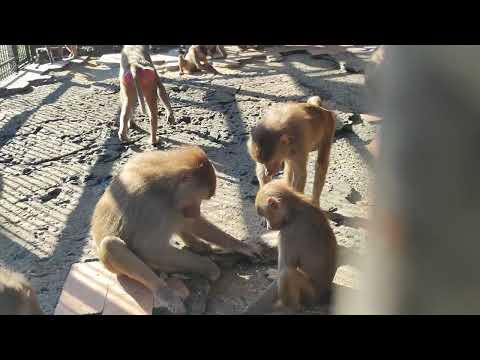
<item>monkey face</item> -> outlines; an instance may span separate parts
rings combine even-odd
[[[290,146],[292,143],[292,137],[286,134],[278,135],[261,126],[257,126],[252,132],[252,134],[248,141],[247,146],[250,154],[253,160],[264,165],[265,169],[265,176],[273,176],[278,173],[285,159],[288,159],[291,153]]]
[[[256,208],[258,214],[266,219],[267,225],[267,230],[278,230],[285,224],[286,216],[286,211],[282,203],[281,199],[271,196],[265,198],[257,197]]]
[[[281,164],[281,162],[277,161],[270,161],[264,164],[265,171],[265,175],[268,176],[274,176],[279,172]]]

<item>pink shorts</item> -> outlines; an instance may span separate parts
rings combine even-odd
[[[155,78],[155,74],[153,70],[149,69],[147,69],[137,68],[137,77],[142,88],[143,89],[149,87],[154,82]],[[126,71],[123,76],[122,81],[124,85],[129,86],[133,85],[133,79],[132,74],[130,71]]]

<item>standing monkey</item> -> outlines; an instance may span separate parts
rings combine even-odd
[[[285,307],[290,310],[299,311],[303,306],[323,302],[330,302],[332,284],[337,265],[337,245],[335,236],[323,212],[315,206],[303,195],[295,192],[282,180],[274,180],[262,187],[257,195],[255,204],[258,214],[266,219],[270,230],[279,230],[278,255],[278,279],[271,284],[258,300],[247,308],[246,314],[255,314],[269,312],[278,307]]]
[[[120,125],[118,134],[120,141],[127,142],[128,138],[127,134],[128,128],[133,128],[135,124],[132,118],[135,104],[137,99],[141,106],[142,113],[146,115],[145,102],[146,99],[150,114],[151,136],[151,142],[154,146],[157,142],[158,111],[157,104],[157,98],[159,95],[167,113],[167,120],[172,125],[175,121],[173,113],[170,103],[169,97],[157,73],[146,46],[142,45],[125,45],[121,53],[121,59],[119,76],[120,78],[120,93],[122,105],[120,119]]]
[[[4,268],[0,268],[0,315],[42,315],[44,314],[40,307],[34,290],[24,276]]]
[[[200,71],[204,71],[215,74],[220,74],[208,61],[207,56],[210,53],[211,45],[192,45],[185,56],[182,54],[179,55],[179,71],[180,75],[184,74],[184,70],[188,73],[192,73]],[[215,47],[217,45],[212,45]],[[226,51],[225,54],[226,57]]]
[[[251,156],[256,162],[256,172],[261,188],[277,174],[282,164],[285,163],[285,178],[295,191],[303,193],[306,181],[308,156],[311,151],[317,150],[317,157],[312,199],[314,205],[319,206],[320,196],[324,185],[329,163],[330,152],[335,133],[335,116],[333,112],[322,107],[321,97],[315,96],[309,98],[306,103],[297,103],[289,102],[285,104],[277,104],[268,109],[263,120],[253,128],[247,145]]]
[[[198,238],[225,248],[237,251],[247,256],[256,256],[257,250],[225,233],[203,217],[200,210],[201,203],[214,195],[216,187],[216,178],[215,171],[206,154],[198,146],[189,146],[170,151],[156,151],[139,154],[128,161],[119,174],[115,177],[98,202],[94,211],[91,224],[91,233],[96,245],[100,259],[110,271],[127,276],[140,282],[154,293],[154,306],[179,314],[186,312],[181,300],[154,271],[165,272],[192,272],[204,275],[213,281],[220,277],[220,268],[207,257],[199,255],[189,250],[174,248],[170,242],[173,234],[177,234],[191,250],[210,248]]]

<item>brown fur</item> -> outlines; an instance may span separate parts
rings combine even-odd
[[[332,290],[332,282],[337,268],[337,245],[335,236],[323,212],[315,206],[302,194],[295,192],[282,180],[274,180],[265,185],[257,194],[255,205],[259,214],[267,219],[270,229],[279,230],[278,259],[278,279],[247,309],[246,313],[253,314],[268,312],[274,310],[277,305],[296,311],[313,303],[329,302]]]
[[[8,270],[4,268],[0,268],[0,315],[42,315],[43,313],[38,302],[35,292],[25,277],[21,274]]]
[[[268,109],[263,120],[253,128],[248,143],[249,153],[256,162],[256,170],[260,188],[270,181],[279,170],[282,163],[285,163],[285,177],[288,183],[298,192],[303,192],[307,176],[306,169],[308,156],[311,151],[317,150],[317,158],[312,200],[315,205],[319,207],[319,200],[324,184],[328,168],[331,145],[335,134],[335,116],[333,112],[324,108],[319,97],[315,96],[308,99],[307,103],[295,103],[291,102],[275,105]]]
[[[154,292],[155,307],[163,308],[172,313],[184,313],[185,309],[179,295],[170,290],[165,283],[154,271],[199,273],[214,281],[220,276],[220,268],[208,258],[185,249],[176,249],[170,242],[173,234],[177,235],[193,250],[202,250],[206,251],[210,248],[201,240],[251,256],[255,255],[256,250],[230,236],[205,219],[200,212],[201,202],[214,196],[216,185],[216,177],[214,169],[203,150],[195,146],[189,146],[170,151],[157,151],[140,154],[130,159],[106,190],[98,202],[92,216],[91,233],[101,260],[112,272],[126,275],[142,283]]]
[[[228,56],[228,55],[224,46],[225,45],[205,45],[207,48],[208,56],[209,54],[212,58],[219,53],[222,58],[227,58]]]
[[[181,54],[179,56],[179,72],[181,75],[185,72],[189,73],[193,73],[201,71],[204,71],[215,74],[221,74],[208,62],[207,55],[209,55],[209,46],[211,49],[212,45],[192,45],[185,56]]]
[[[135,104],[137,99],[141,107],[142,113],[146,115],[145,102],[146,100],[150,113],[151,143],[156,145],[157,141],[158,112],[157,101],[158,95],[165,107],[167,120],[172,125],[175,121],[169,97],[159,77],[146,46],[140,45],[125,45],[122,50],[119,76],[120,80],[120,95],[122,105],[120,119],[120,125],[118,135],[121,142],[128,142],[128,138],[127,134],[128,128],[133,128],[135,124],[132,118]],[[154,80],[145,85],[146,89],[142,90],[137,73],[138,68],[153,70],[155,76]],[[122,80],[123,76],[128,71],[132,72],[134,86],[126,86]]]

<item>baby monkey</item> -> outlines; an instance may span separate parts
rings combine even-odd
[[[0,315],[42,315],[44,314],[39,305],[34,289],[23,275],[4,268],[0,268]]]
[[[303,193],[306,181],[308,156],[311,151],[317,150],[317,158],[313,188],[312,201],[314,205],[319,206],[320,196],[324,185],[329,163],[330,152],[335,133],[335,116],[333,112],[324,108],[320,96],[309,97],[307,103],[299,103],[289,102],[285,104],[277,104],[268,109],[263,120],[252,129],[250,138],[247,144],[250,155],[256,162],[256,171],[259,182],[261,188],[270,181],[279,171],[282,165],[285,164],[284,173],[287,181],[295,191]]]
[[[319,303],[329,303],[332,291],[332,284],[337,265],[337,245],[335,236],[322,210],[315,206],[303,195],[294,191],[281,179],[271,181],[260,189],[257,195],[255,205],[259,215],[266,218],[269,229],[279,230],[278,255],[278,278],[265,291],[260,298],[247,308],[246,314],[258,314],[283,309],[298,311],[303,307]]]
[[[145,102],[146,99],[150,114],[151,142],[154,146],[157,142],[158,111],[157,104],[157,98],[159,96],[167,112],[167,121],[172,125],[175,121],[169,97],[158,75],[146,46],[142,45],[125,45],[122,50],[119,76],[120,80],[121,113],[120,118],[120,125],[118,135],[121,142],[128,142],[128,128],[132,128],[136,126],[132,118],[135,104],[137,99],[141,106],[142,113],[146,115]]]
[[[215,74],[221,74],[208,62],[207,55],[211,55],[214,49],[211,47],[218,47],[218,45],[192,45],[185,56],[182,54],[179,55],[179,71],[180,75],[183,75],[185,70],[188,74],[193,73],[200,71],[203,71]],[[222,46],[222,51],[220,51],[225,58],[226,56],[226,51]]]

